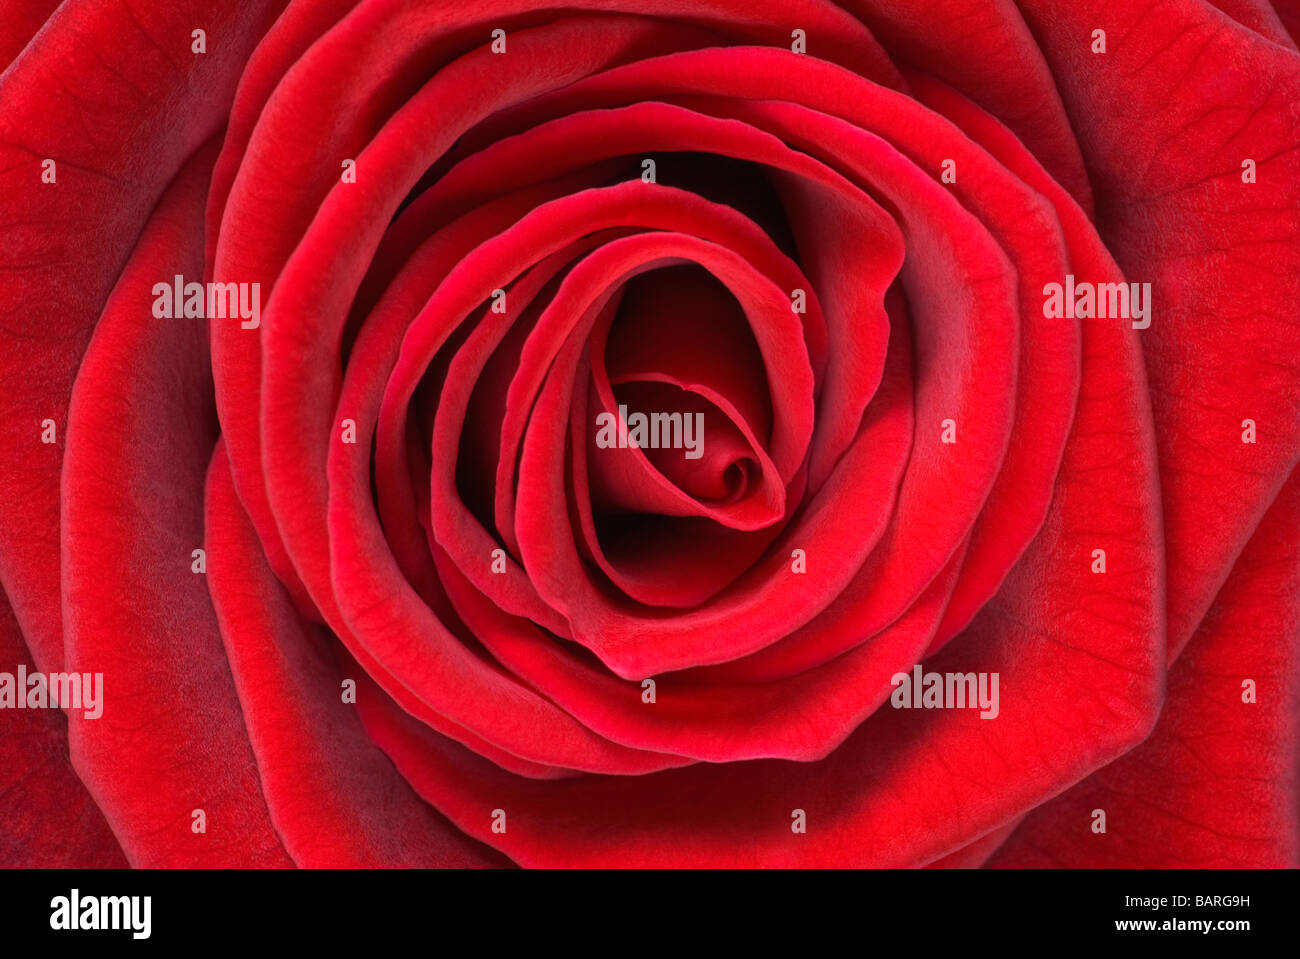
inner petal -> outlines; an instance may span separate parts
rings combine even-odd
[[[696,265],[682,265],[639,276],[628,282],[622,304],[603,353],[609,381],[616,386],[632,380],[661,379],[691,391],[705,385],[728,400],[763,444],[770,440],[773,416],[770,393],[763,387],[766,380],[762,356],[746,317],[735,297],[712,274]]]
[[[758,454],[725,412],[699,394],[670,383],[640,379],[615,386],[618,410],[607,412],[605,421],[613,428],[594,434],[588,455],[591,466],[593,503],[597,511],[642,511],[646,503],[637,496],[636,471],[619,469],[620,464],[634,465],[625,448],[602,446],[602,439],[636,443],[653,468],[689,496],[702,501],[723,505],[736,502],[762,480],[763,467]]]

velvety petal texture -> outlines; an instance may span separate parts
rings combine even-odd
[[[485,0],[472,4],[337,0],[148,4],[20,1],[0,26],[0,533],[0,865],[341,867],[657,866],[1299,866],[1300,402],[1300,56],[1291,0],[1174,0],[1160,5],[1094,0],[743,0]],[[85,681],[99,705],[50,698]]]

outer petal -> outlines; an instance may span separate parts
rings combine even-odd
[[[1022,0],[1021,7],[1043,45],[1088,161],[1098,198],[1097,223],[1102,237],[1130,280],[1154,284],[1152,326],[1141,334],[1150,382],[1159,454],[1167,549],[1170,659],[1175,657],[1190,637],[1300,453],[1300,328],[1293,316],[1300,293],[1300,55],[1205,3],[1183,0],[1150,4],[1115,4],[1104,0]],[[1104,56],[1090,52],[1092,29],[1106,29],[1109,46]],[[1260,441],[1253,446],[1239,441],[1245,418],[1256,422]],[[1256,161],[1258,183],[1242,182],[1242,163]]]
[[[0,709],[0,868],[118,868],[128,863],[102,814],[72,768],[68,755],[67,719],[59,711]],[[20,663],[30,672],[36,670],[6,599],[0,593],[0,671],[13,672]]]
[[[1032,813],[990,862],[999,866],[1138,867],[1295,867],[1300,864],[1300,700],[1296,687],[1300,660],[1300,474],[1294,472],[1242,554],[1210,612],[1169,675],[1167,704],[1153,735],[1137,749]],[[1093,810],[1106,813],[1106,834],[1092,833]],[[1255,683],[1257,702],[1244,702],[1244,681]]]
[[[0,575],[38,666],[55,672],[63,661],[59,589],[59,475],[73,379],[98,315],[156,201],[186,159],[221,128],[238,73],[277,3],[263,0],[215,9],[204,0],[134,6],[126,0],[63,4],[0,80],[0,312],[0,497],[7,519],[0,526]],[[192,55],[190,32],[201,25],[209,32],[209,54]],[[46,446],[39,441],[43,419],[55,420],[59,444]],[[41,183],[42,159],[57,161],[56,184]]]
[[[203,483],[216,433],[204,323],[190,319],[157,320],[152,315],[152,285],[161,278],[201,271],[203,202],[215,152],[214,143],[188,164],[161,202],[105,309],[79,374],[70,406],[68,449],[62,479],[64,609],[68,668],[103,675],[103,715],[91,719],[74,709],[69,716],[72,753],[77,768],[136,866],[291,865],[270,822],[204,577],[192,571],[192,551],[203,544]],[[194,832],[193,810],[203,809],[207,832]]]
[[[317,625],[303,622],[270,570],[247,517],[234,492],[224,449],[219,446],[208,475],[206,514],[212,593],[273,821],[295,861],[307,867],[461,867],[504,863],[502,857],[466,838],[421,800],[368,738],[342,693],[344,673],[338,668],[333,643]]]
[[[13,0],[6,7],[4,20],[0,23],[0,72],[18,57],[60,4],[62,0]]]

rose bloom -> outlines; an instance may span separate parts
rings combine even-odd
[[[1273,866],[1297,864],[1297,681],[1300,598],[1300,6],[1292,0],[914,0],[573,0],[555,8],[527,0],[181,0],[164,3],[10,0],[0,24],[0,584],[0,864],[33,866]],[[101,715],[67,699],[102,677]]]

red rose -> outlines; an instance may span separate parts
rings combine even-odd
[[[7,604],[0,659],[0,863],[48,865],[1296,865],[1297,643],[1300,639],[1300,331],[1291,315],[1300,290],[1300,11],[1291,3],[966,2],[903,8],[870,0],[578,0],[555,9],[527,2],[26,3],[0,25],[0,375],[3,383],[0,572]]]

